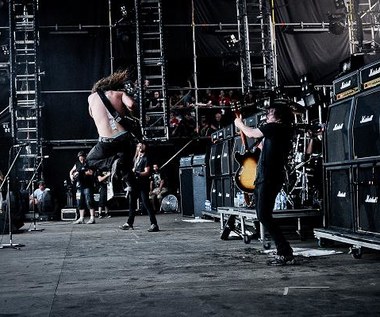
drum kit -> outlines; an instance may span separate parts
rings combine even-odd
[[[292,107],[294,116],[294,123],[295,133],[293,138],[292,147],[288,162],[287,173],[287,178],[282,190],[279,195],[285,195],[286,199],[285,209],[289,208],[294,209],[311,208],[320,208],[322,204],[322,135],[324,128],[320,118],[309,119],[309,109],[305,108],[298,104],[292,103]],[[281,207],[285,206],[282,203]]]
[[[322,121],[321,111],[314,117],[311,118],[311,110],[294,101],[284,98],[280,98],[269,101],[265,99],[257,104],[257,108],[262,111],[272,102],[281,103],[291,108],[294,116],[294,136],[292,142],[292,148],[289,157],[286,173],[287,177],[283,187],[276,198],[274,210],[292,209],[321,208],[322,206],[322,142],[322,136],[324,128]]]

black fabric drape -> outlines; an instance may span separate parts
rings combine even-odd
[[[299,77],[304,74],[311,74],[315,84],[331,84],[333,79],[339,72],[339,63],[343,60],[349,57],[349,46],[348,33],[347,29],[340,35],[335,35],[329,32],[294,32],[293,27],[284,25],[287,23],[314,23],[329,22],[328,15],[337,11],[333,1],[329,0],[304,0],[300,1],[292,0],[279,0],[275,2],[275,9],[276,37],[279,78],[280,84],[284,85],[289,84],[298,84]]]

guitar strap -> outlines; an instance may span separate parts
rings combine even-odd
[[[110,101],[106,96],[104,91],[99,89],[96,91],[105,106],[111,115],[114,117],[115,121],[122,125],[133,137],[134,138],[139,142],[142,140],[142,137],[139,124],[138,119],[131,116],[123,116],[118,112],[115,110]]]
[[[102,90],[97,90],[97,92],[103,103],[109,112],[114,118],[116,122],[120,123],[124,128],[127,128],[127,123],[125,119],[115,110],[110,101],[106,96],[104,91]]]

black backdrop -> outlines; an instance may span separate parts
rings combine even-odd
[[[40,40],[40,59],[41,69],[44,73],[41,79],[43,109],[42,116],[43,136],[46,141],[96,139],[95,127],[87,112],[87,97],[94,82],[100,78],[110,73],[110,50],[108,22],[109,0],[76,1],[72,0],[58,1],[39,0]],[[339,71],[339,62],[349,56],[349,47],[347,29],[339,36],[327,32],[315,33],[296,33],[284,24],[296,22],[328,22],[328,14],[336,11],[333,0],[305,0],[299,1],[275,0],[275,15],[279,78],[280,85],[297,84],[299,76],[306,73],[311,73],[315,84],[330,84]],[[226,45],[223,40],[223,34],[216,32],[217,28],[206,24],[236,23],[235,0],[194,0],[196,29],[196,43],[198,70],[198,82],[200,87],[227,86],[240,86],[240,69],[232,67],[226,62],[225,55]],[[193,71],[193,49],[191,23],[192,0],[163,0],[165,43],[167,58],[169,86],[185,86]],[[129,21],[135,14],[131,11],[134,1],[111,0],[111,15],[113,24],[121,18],[120,7],[125,4],[129,11],[128,19],[112,30],[114,69],[134,66],[136,57],[133,29],[134,25]],[[53,157],[63,159],[62,150],[49,145],[51,160],[45,164],[47,169],[46,177],[51,174],[51,181],[57,184],[61,184],[73,162],[78,148],[73,149],[62,164]],[[8,163],[7,154],[11,136],[0,127],[0,146],[4,147],[1,153],[0,169],[4,171]],[[8,105],[9,87],[8,82],[0,80],[0,112]],[[7,25],[8,9],[6,3],[0,10],[0,27]],[[0,44],[7,44],[8,39],[7,30],[1,29]],[[163,163],[177,150],[163,151],[161,159]],[[200,150],[190,146],[182,155]],[[9,116],[1,116],[0,123],[9,121]],[[0,62],[7,61],[7,56],[0,54]],[[379,58],[375,54],[372,59]],[[61,31],[76,31],[71,33]]]

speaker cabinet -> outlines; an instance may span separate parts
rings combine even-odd
[[[229,176],[227,176],[222,178],[224,198],[224,206],[227,207],[233,207],[234,205],[234,190],[232,178]]]
[[[205,206],[205,202],[207,198],[206,171],[206,167],[203,165],[199,166],[193,166],[189,168],[180,168],[180,180],[181,210],[183,216],[194,217],[202,217],[202,212]]]
[[[219,143],[213,144],[211,145],[209,161],[209,166],[210,176],[220,176],[221,174],[221,160],[223,147],[224,141],[223,143]]]
[[[180,197],[181,195],[180,204],[183,217],[184,216],[194,216],[193,192],[193,190],[192,168],[191,167],[187,168],[180,168],[179,172],[180,176]]]
[[[222,150],[221,155],[221,175],[230,175],[232,171],[231,168],[231,148],[230,143],[231,145],[231,140],[228,139],[223,142]]]
[[[357,200],[358,208],[358,232],[367,232],[380,234],[380,207],[379,203],[380,187],[380,167],[378,162],[377,165],[360,166],[357,170],[357,181],[358,191],[357,189],[358,196]]]
[[[220,207],[224,206],[224,191],[222,179],[223,178],[217,177],[212,180],[211,189],[211,196],[210,194],[211,200],[211,205],[212,209],[216,210],[219,206]]]
[[[212,180],[211,189],[211,204],[212,208],[216,210],[219,207],[234,207],[234,198],[235,192],[232,179],[229,175],[227,176],[217,177]]]
[[[353,98],[349,98],[339,103],[336,103],[330,106],[328,112],[328,122],[326,130],[326,160],[328,163],[337,162],[341,162],[346,161],[352,159],[351,140],[352,139],[350,125],[351,127],[351,117],[353,102]]]
[[[326,223],[328,227],[343,229],[349,231],[354,231],[354,208],[352,178],[351,168],[349,167],[342,168],[342,167],[327,169],[327,180],[328,184],[327,189],[327,215]]]
[[[356,105],[353,126],[353,153],[354,159],[374,157],[375,156],[380,156],[380,115],[380,109],[379,105],[380,95],[380,87],[357,96],[356,101]]]

